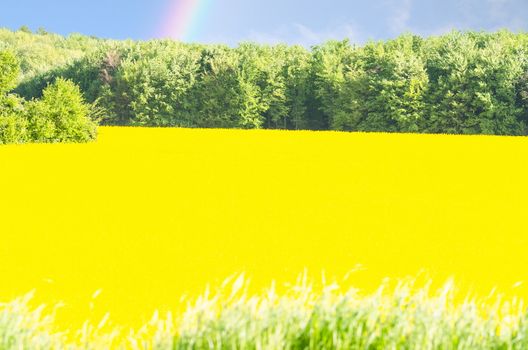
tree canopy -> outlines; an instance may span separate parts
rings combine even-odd
[[[244,43],[236,46],[188,44],[167,40],[154,40],[145,42],[101,40],[76,34],[66,37],[46,33],[32,34],[22,30],[15,32],[0,29],[0,47],[9,50],[21,64],[21,76],[13,86],[13,78],[5,77],[11,84],[3,83],[4,89],[11,89],[27,99],[40,97],[44,88],[59,79],[67,79],[77,84],[88,103],[94,103],[103,110],[101,124],[112,125],[241,128],[261,128],[474,134],[525,135],[527,131],[528,101],[528,34],[503,31],[492,33],[454,31],[445,35],[425,38],[408,33],[392,40],[355,45],[346,40],[327,42],[309,49],[297,46]]]

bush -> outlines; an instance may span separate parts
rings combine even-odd
[[[29,102],[27,108],[28,112],[29,126],[31,139],[37,142],[86,142],[95,139],[96,135],[96,123],[90,119],[90,107],[84,100],[78,87],[70,81],[62,79],[57,79],[56,82],[50,85],[44,90],[42,99]]]
[[[30,141],[45,142],[85,142],[96,138],[96,123],[91,120],[90,116],[95,110],[85,103],[78,87],[70,81],[59,79],[45,89],[42,100],[34,100],[27,102],[15,95],[9,93],[16,85],[20,70],[18,61],[14,54],[9,51],[0,51],[0,144],[15,143],[22,143]]]
[[[24,143],[27,139],[27,119],[25,118],[22,100],[13,95],[6,94],[16,86],[19,72],[19,64],[14,54],[9,51],[0,51],[0,144],[15,143]]]
[[[0,96],[10,91],[17,86],[17,79],[19,75],[20,71],[19,64],[14,54],[9,51],[0,51]]]
[[[28,132],[28,123],[21,99],[13,95],[0,97],[0,144],[23,143],[27,142],[29,137]]]

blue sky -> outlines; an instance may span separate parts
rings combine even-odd
[[[284,42],[309,46],[328,39],[350,38],[354,42],[362,43],[370,39],[384,39],[394,37],[403,32],[409,31],[423,35],[441,34],[454,28],[460,29],[491,30],[506,28],[516,31],[528,31],[528,0],[369,0],[365,1],[351,0],[208,0],[210,4],[193,30],[184,40],[189,41],[235,43],[246,40],[270,43]],[[65,34],[75,32],[103,37],[121,39],[127,38],[148,39],[157,37],[170,2],[180,0],[2,0],[0,15],[0,26],[15,29],[27,24],[32,30],[42,26],[49,31]]]

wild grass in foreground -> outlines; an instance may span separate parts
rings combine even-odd
[[[70,334],[53,332],[53,319],[43,313],[44,307],[32,309],[28,306],[30,296],[0,306],[0,349],[103,349],[107,348],[130,349],[389,349],[528,349],[528,316],[522,303],[517,300],[504,301],[494,296],[494,301],[470,299],[456,302],[454,284],[448,283],[442,288],[434,290],[428,286],[416,288],[414,281],[403,281],[395,288],[380,287],[378,291],[370,295],[362,296],[354,289],[343,291],[335,284],[318,291],[303,278],[294,286],[279,294],[272,288],[262,293],[250,295],[242,277],[232,283],[228,283],[217,293],[205,293],[189,304],[186,311],[176,318],[170,313],[162,317],[158,313],[142,329],[131,331],[108,325],[106,317],[99,325],[85,324],[84,328]]]

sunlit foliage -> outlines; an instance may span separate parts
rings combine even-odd
[[[5,50],[0,52],[0,144],[34,142],[84,142],[92,140],[96,137],[96,124],[91,117],[94,113],[91,106],[86,103],[79,89],[74,83],[59,78],[44,89],[42,99],[27,101],[9,92],[15,87],[20,70],[18,61],[12,52]]]
[[[101,123],[114,125],[305,129],[325,129],[357,131],[419,132],[470,134],[496,134],[525,135],[527,113],[528,35],[502,31],[494,33],[456,31],[437,37],[424,38],[410,34],[382,42],[369,42],[361,46],[346,41],[330,41],[308,49],[296,46],[277,45],[273,46],[243,43],[235,47],[178,43],[168,40],[144,42],[99,40],[78,35],[65,37],[49,34],[34,34],[1,30],[0,45],[14,51],[22,63],[23,78],[16,91],[28,98],[40,96],[43,88],[58,77],[64,77],[78,83],[89,102],[96,102],[107,111]]]

